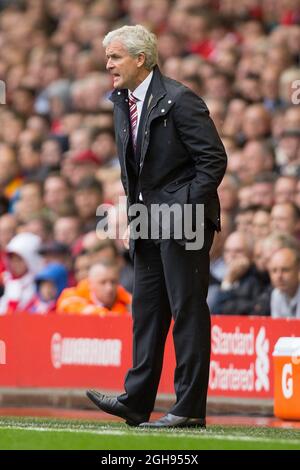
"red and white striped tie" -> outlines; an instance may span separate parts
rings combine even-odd
[[[138,99],[132,94],[130,94],[129,99],[129,105],[130,119],[131,127],[132,137],[134,148],[136,147],[136,137],[138,116],[137,107],[136,102],[137,104]]]

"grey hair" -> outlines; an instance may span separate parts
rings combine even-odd
[[[126,48],[132,57],[137,57],[141,53],[145,53],[145,68],[148,70],[152,70],[157,63],[158,59],[157,46],[157,40],[156,36],[141,25],[137,25],[133,26],[124,26],[108,33],[103,40],[103,45],[106,49],[112,41],[119,40]]]

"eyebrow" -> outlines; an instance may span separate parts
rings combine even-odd
[[[121,55],[117,53],[114,53],[110,54],[106,54],[106,57],[109,58],[117,58],[121,57]]]

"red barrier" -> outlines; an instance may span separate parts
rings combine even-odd
[[[15,318],[11,317],[0,317],[0,385],[13,386],[19,385],[17,370],[18,365],[17,360],[18,356],[17,345],[16,332],[17,334]]]
[[[277,338],[284,336],[300,336],[300,321],[289,319],[285,320],[266,317],[245,317],[217,316],[213,318],[212,331],[212,349],[210,379],[210,395],[217,396],[263,398],[273,398],[273,366],[272,355]]]
[[[47,317],[25,315],[0,316],[0,386],[47,387],[93,387],[110,390],[123,390],[123,381],[127,370],[131,364],[131,331],[132,325],[130,317],[122,318],[113,317],[107,318],[51,315]],[[254,317],[233,317],[214,316],[212,320],[212,349],[210,383],[210,395],[215,396],[271,398],[273,394],[273,380],[272,351],[279,336],[300,336],[300,320],[274,320],[270,318]],[[159,390],[162,393],[173,393],[173,379],[175,362],[171,335],[169,335],[166,348],[164,368]]]

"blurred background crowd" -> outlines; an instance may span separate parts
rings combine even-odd
[[[121,239],[126,225],[126,215],[119,198],[123,193],[113,131],[112,105],[108,98],[112,88],[111,80],[105,69],[106,58],[101,41],[107,32],[125,24],[143,24],[158,35],[159,66],[164,74],[182,82],[205,100],[228,153],[228,169],[219,191],[222,209],[222,232],[216,235],[211,253],[211,275],[208,301],[213,314],[266,315],[300,318],[299,256],[300,213],[300,0],[0,0],[0,78],[6,85],[6,104],[0,104],[0,315],[24,310],[33,314],[64,313],[108,315],[122,315],[130,312],[132,285],[132,266]],[[97,208],[102,202],[116,207],[117,240],[108,240],[97,228]]]

